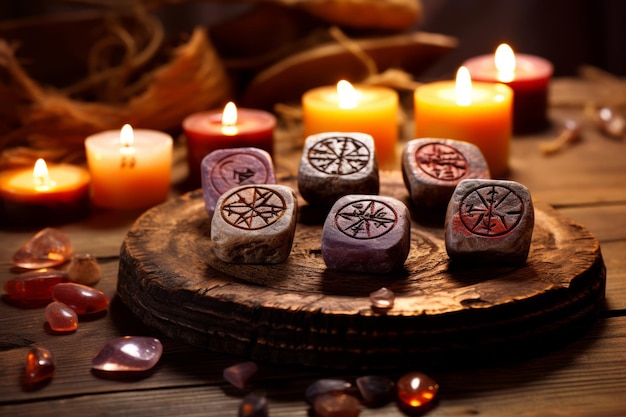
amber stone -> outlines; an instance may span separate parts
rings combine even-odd
[[[88,285],[92,285],[98,282],[101,278],[101,268],[96,258],[90,254],[74,254],[71,259],[67,267],[67,273],[70,281],[81,284]]]
[[[414,410],[423,408],[433,401],[436,397],[438,392],[439,386],[432,378],[425,374],[420,372],[411,372],[401,377],[396,383],[398,399],[402,405]]]
[[[78,318],[76,312],[68,306],[58,301],[54,301],[45,307],[45,317],[51,329],[58,332],[68,332],[76,330],[78,326]]]
[[[54,359],[50,351],[42,347],[34,347],[28,350],[24,375],[24,383],[28,384],[32,384],[40,382],[50,378],[53,376],[55,369]]]
[[[46,268],[62,264],[68,261],[72,254],[72,248],[69,236],[65,233],[55,228],[44,228],[36,234],[27,242],[22,245],[15,253],[12,258],[13,263],[20,268],[31,269],[35,269]]]
[[[258,367],[256,363],[251,361],[246,362],[242,362],[226,368],[223,371],[223,378],[234,386],[240,389],[244,389],[249,383],[251,379],[255,376],[258,371]]]
[[[55,285],[52,289],[52,295],[54,300],[66,304],[71,308],[79,315],[90,314],[100,312],[107,309],[110,301],[108,296],[102,292],[86,285],[68,282]]]
[[[26,304],[52,300],[52,289],[56,284],[67,282],[68,278],[65,272],[52,269],[43,269],[35,271],[29,271],[18,275],[5,282],[4,289],[8,294],[10,300]]]
[[[354,396],[342,393],[327,393],[316,397],[313,403],[313,409],[317,417],[355,417],[359,415],[361,411],[361,406],[359,400]]]
[[[97,370],[115,372],[139,372],[146,371],[154,367],[158,362],[162,354],[163,348],[161,343],[157,338],[138,336],[126,336],[109,340],[92,360],[92,367]]]
[[[244,397],[240,404],[238,413],[238,417],[268,417],[268,407],[266,398],[262,396],[252,393],[250,393]]]
[[[378,407],[386,404],[394,398],[395,390],[394,382],[388,376],[370,375],[358,377],[356,380],[356,384],[365,404],[370,407]]]

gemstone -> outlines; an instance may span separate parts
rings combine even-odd
[[[372,307],[378,309],[388,309],[392,308],[395,300],[395,296],[394,292],[384,287],[383,287],[378,290],[370,293],[369,297],[371,302]]]
[[[81,284],[88,285],[92,285],[98,282],[101,278],[101,268],[96,258],[90,254],[74,254],[71,259],[67,267],[67,273],[70,281]]]
[[[528,188],[514,181],[477,179],[466,179],[458,184],[451,199],[446,213],[444,237],[446,250],[451,261],[461,264],[478,265],[520,265],[525,263],[529,252],[534,225],[534,211],[533,204]]]
[[[339,379],[325,378],[327,379],[320,379],[316,381],[307,387],[305,391],[305,398],[308,403],[312,404],[316,397],[323,394],[332,393],[342,393],[347,391],[352,388],[352,384],[347,381]]]
[[[393,382],[389,377],[374,375],[369,375],[356,378],[356,384],[365,404],[371,407],[378,407],[386,404],[394,398],[395,390],[395,386]]]
[[[52,269],[44,269],[40,270],[25,272],[14,277],[5,282],[4,289],[8,294],[10,300],[26,304],[32,303],[35,304],[52,300],[52,289],[56,284],[67,282],[68,278],[65,272]]]
[[[78,326],[78,318],[76,312],[68,306],[58,301],[53,301],[45,307],[45,317],[51,329],[58,332],[68,332],[76,330]]]
[[[284,262],[290,254],[295,233],[298,207],[297,198],[294,191],[285,185],[265,184],[263,185],[246,185],[234,188],[221,196],[216,205],[216,210],[211,222],[211,239],[214,244],[214,254],[221,260],[229,263],[260,264],[274,264]]]
[[[243,362],[226,368],[223,371],[223,378],[235,387],[243,390],[248,384],[252,378],[256,375],[258,371],[258,367],[256,363],[251,361]]]
[[[596,123],[603,132],[612,137],[617,138],[622,138],[626,131],[626,120],[612,108],[608,107],[603,107],[597,110]]]
[[[268,407],[266,397],[251,393],[244,397],[240,404],[238,413],[238,417],[268,417]]]
[[[24,375],[24,382],[27,384],[31,384],[43,381],[52,377],[55,370],[55,366],[54,359],[50,351],[42,347],[34,347],[28,350]]]
[[[38,232],[15,253],[12,258],[14,264],[20,268],[31,269],[35,269],[46,268],[62,264],[69,260],[72,254],[72,248],[69,237],[66,233],[54,228],[45,228]]]
[[[439,386],[432,378],[427,375],[420,372],[411,372],[401,377],[397,382],[397,395],[401,404],[413,410],[420,409],[433,401],[436,397],[438,392]]]
[[[148,370],[154,367],[161,357],[163,349],[161,342],[157,338],[138,336],[126,336],[109,340],[92,360],[92,367],[95,369],[105,371],[139,372]]]
[[[341,271],[383,274],[401,270],[408,255],[410,247],[410,214],[405,204],[392,197],[357,194],[351,194],[342,197],[333,205],[323,224],[321,248],[323,259],[328,269]]]
[[[86,285],[68,282],[55,285],[52,289],[52,295],[54,300],[66,304],[71,308],[79,315],[97,313],[107,309],[110,301],[108,296],[102,292]]]
[[[361,411],[361,406],[358,399],[351,395],[340,393],[327,393],[316,397],[313,403],[313,409],[317,417],[355,417],[359,415]]]
[[[404,147],[402,155],[402,170],[404,182],[414,204],[420,207],[445,209],[457,184],[463,179],[474,178],[490,178],[490,172],[486,161],[480,149],[471,143],[449,139],[420,138],[409,141]]]
[[[327,132],[310,136],[306,138],[297,176],[299,192],[309,204],[331,207],[339,197],[350,194],[369,194],[376,195],[379,191],[379,174],[373,136],[364,133],[352,132]]]

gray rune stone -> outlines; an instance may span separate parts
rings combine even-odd
[[[529,252],[534,225],[534,209],[530,193],[526,187],[514,181],[475,179],[467,179],[458,183],[448,206],[445,223],[445,244],[450,261],[483,265],[519,265],[525,263]]]
[[[309,136],[305,142],[298,172],[298,189],[303,198],[311,204],[330,207],[339,197],[349,194],[379,194],[379,180],[378,165],[372,136],[364,133],[350,132],[328,132]]]
[[[258,148],[250,147],[220,149],[213,151],[203,158],[201,165],[201,175],[202,191],[206,210],[210,218],[213,216],[218,198],[228,190],[242,185],[259,184],[276,184],[272,159],[269,153]]]
[[[491,178],[488,166],[484,157],[479,148],[470,143],[451,139],[419,138],[408,142],[403,149],[402,158],[402,169],[404,182],[415,205],[428,208],[446,208],[456,186],[462,179],[482,178],[487,179]]]
[[[407,207],[397,199],[389,197],[358,194],[351,194],[340,198],[332,207],[326,218],[322,233],[322,255],[327,268],[342,271],[376,273],[387,273],[400,270],[403,266],[409,252],[410,244],[410,215]]]
[[[294,237],[297,218],[297,199],[294,191],[287,186],[271,184],[265,185],[246,185],[234,188],[222,195],[218,200],[211,224],[211,239],[214,245],[215,255],[224,262],[250,264],[273,264],[285,261],[290,253]]]

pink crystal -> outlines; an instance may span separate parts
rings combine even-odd
[[[90,254],[74,254],[71,259],[67,268],[67,272],[69,279],[73,282],[86,285],[92,285],[98,282],[101,278],[101,269],[96,258]]]
[[[76,312],[68,306],[58,301],[54,301],[45,307],[45,316],[48,323],[53,331],[62,332],[68,332],[76,330],[78,326],[78,318]]]
[[[250,361],[237,364],[224,369],[223,374],[223,378],[234,386],[240,389],[244,389],[249,382],[252,378],[258,372],[258,368],[257,363]]]
[[[357,398],[351,395],[340,393],[328,393],[316,397],[313,404],[313,408],[317,417],[355,417],[359,415],[361,411],[361,407]]]
[[[390,290],[384,287],[383,287],[378,290],[370,293],[369,297],[373,308],[384,309],[388,309],[392,308],[395,300],[395,294]]]
[[[52,377],[55,369],[55,365],[53,357],[49,350],[42,347],[35,347],[28,350],[24,375],[24,382],[27,384],[31,384],[43,381]]]
[[[397,394],[401,404],[411,410],[422,410],[436,398],[438,392],[439,386],[431,377],[420,372],[411,372],[401,377],[397,382]]]
[[[102,292],[86,285],[68,282],[55,285],[52,289],[52,295],[54,300],[66,304],[71,308],[79,315],[96,313],[107,309],[110,301],[108,297]]]
[[[44,269],[40,270],[24,272],[5,282],[4,289],[8,294],[9,299],[26,305],[41,305],[40,303],[52,300],[52,288],[57,284],[67,282],[68,278],[65,272],[52,269]]]
[[[104,371],[132,371],[136,372],[149,370],[156,365],[160,358],[163,350],[161,342],[155,338],[139,336],[126,336],[108,341],[101,349],[97,355],[92,359],[92,368]]]
[[[27,269],[35,269],[46,268],[59,265],[69,260],[72,254],[72,248],[69,237],[66,233],[54,228],[45,228],[40,231],[27,242],[14,254],[12,259],[14,264],[19,267]]]

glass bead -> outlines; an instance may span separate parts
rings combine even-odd
[[[384,287],[383,287],[378,290],[370,293],[369,297],[373,308],[384,309],[388,309],[392,308],[395,300],[395,294],[390,290]]]
[[[370,407],[378,407],[386,404],[394,398],[395,390],[395,386],[393,382],[389,377],[373,375],[369,375],[356,378],[356,384],[363,399],[364,403]]]
[[[316,397],[313,403],[313,409],[317,417],[357,417],[361,411],[361,406],[358,399],[354,396],[342,393],[327,393]]]
[[[52,289],[52,295],[54,300],[66,304],[75,311],[78,315],[91,314],[103,311],[107,309],[110,301],[108,296],[102,292],[86,285],[68,282],[55,285]]]
[[[51,329],[58,332],[68,332],[76,330],[78,326],[78,317],[76,313],[73,309],[66,305],[57,301],[54,301],[45,307],[45,317]]]
[[[69,263],[67,269],[67,273],[70,281],[81,284],[88,285],[92,285],[98,282],[101,278],[101,268],[96,258],[90,254],[74,254]]]
[[[401,404],[413,410],[420,409],[433,401],[437,395],[439,386],[432,378],[420,372],[411,372],[401,377],[397,382],[397,394]]]
[[[66,233],[54,228],[45,228],[38,232],[15,253],[12,258],[13,263],[20,268],[31,269],[35,269],[46,268],[59,265],[69,260],[73,251],[69,237]]]
[[[54,359],[50,351],[42,347],[34,347],[28,350],[24,375],[24,382],[27,384],[32,384],[40,382],[50,378],[53,376],[55,369]]]
[[[352,384],[346,380],[336,379],[327,378],[325,379],[320,379],[316,381],[307,387],[305,391],[305,398],[308,403],[312,404],[316,397],[323,394],[332,393],[342,393],[347,391],[352,388]]]
[[[248,384],[251,379],[255,376],[258,371],[258,367],[256,363],[251,361],[236,364],[232,366],[225,368],[223,372],[223,378],[237,388],[244,389]]]
[[[161,357],[163,349],[161,342],[155,338],[139,336],[127,336],[109,340],[92,360],[92,368],[103,371],[139,372],[148,370],[154,367]]]
[[[67,282],[68,278],[65,272],[52,269],[43,269],[41,270],[25,272],[14,277],[5,282],[4,289],[8,294],[10,300],[26,304],[32,303],[45,302],[52,300],[52,289],[56,284]]]
[[[240,404],[238,413],[238,417],[268,417],[268,407],[266,398],[264,396],[260,396],[253,393],[251,393],[244,397]]]

